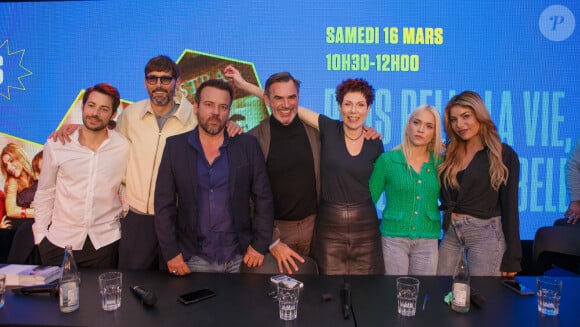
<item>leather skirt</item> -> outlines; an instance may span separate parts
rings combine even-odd
[[[375,207],[370,199],[362,203],[348,204],[331,203],[322,201],[319,208],[313,240],[312,253],[318,264],[320,273],[324,275],[357,275],[384,274],[384,267],[378,219]]]

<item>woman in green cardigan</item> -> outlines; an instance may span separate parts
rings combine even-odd
[[[441,162],[439,152],[442,147],[441,138],[441,121],[439,112],[434,106],[424,105],[418,107],[412,112],[404,129],[402,145],[382,154],[376,161],[370,181],[370,191],[375,205],[385,191],[386,203],[380,228],[385,269],[386,275],[435,275],[437,270],[438,254],[438,240],[441,235],[441,222],[438,201],[440,185],[437,173],[437,168]]]

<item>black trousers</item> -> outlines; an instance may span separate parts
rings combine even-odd
[[[119,247],[119,268],[124,269],[155,270],[166,268],[165,262],[160,259],[160,251],[156,234],[153,215],[143,215],[129,210],[128,215],[121,219],[121,233],[122,235]]]
[[[97,250],[96,250],[88,237],[87,237],[81,250],[73,250],[73,255],[76,263],[79,268],[117,268],[118,252],[119,241],[116,241]],[[60,266],[62,262],[64,254],[64,248],[59,247],[50,242],[47,238],[44,238],[38,246],[43,266],[44,265]]]

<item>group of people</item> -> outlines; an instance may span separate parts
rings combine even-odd
[[[466,91],[453,97],[444,110],[445,146],[441,144],[442,127],[440,115],[435,107],[423,105],[412,112],[404,129],[402,145],[384,153],[381,141],[369,136],[364,123],[374,99],[374,90],[365,80],[349,79],[336,86],[336,96],[342,120],[334,120],[299,106],[297,102],[299,91],[297,85],[290,93],[295,101],[292,105],[282,96],[271,98],[268,81],[264,92],[254,85],[245,82],[234,68],[229,67],[225,72],[235,85],[257,96],[262,96],[271,108],[273,116],[278,112],[293,113],[304,124],[318,130],[320,138],[320,197],[312,240],[312,254],[323,274],[367,274],[418,275],[452,275],[462,246],[466,248],[473,275],[512,276],[521,270],[521,248],[519,234],[518,196],[519,164],[517,154],[506,144],[501,143],[497,130],[480,96],[473,91]],[[386,207],[379,227],[374,205],[384,192],[386,196]],[[271,105],[274,99],[286,102],[278,109]],[[445,232],[442,244],[438,245],[442,226]],[[279,174],[269,174],[274,181]],[[281,151],[290,152],[287,144]],[[442,224],[440,210],[444,212]],[[276,149],[270,144],[269,151]]]
[[[336,93],[341,119],[333,119],[299,106],[300,82],[287,72],[270,75],[263,90],[245,80],[231,65],[223,71],[228,80],[207,80],[197,87],[194,103],[174,96],[181,79],[177,65],[167,56],[157,56],[146,63],[144,83],[150,98],[128,106],[118,118],[116,131],[107,127],[119,104],[119,91],[107,84],[98,84],[86,90],[82,102],[83,126],[65,126],[56,135],[62,142],[47,141],[35,201],[36,218],[32,229],[44,264],[59,264],[65,245],[70,244],[80,267],[139,269],[165,269],[176,276],[197,272],[237,272],[241,265],[260,266],[268,252],[276,259],[280,272],[295,273],[306,255],[315,259],[322,274],[452,275],[462,246],[466,248],[471,275],[512,276],[521,270],[518,204],[519,160],[514,150],[502,142],[480,95],[469,90],[452,97],[444,110],[443,127],[438,109],[424,104],[409,115],[401,145],[385,153],[379,133],[364,124],[374,99],[374,88],[364,79],[347,79],[337,86]],[[235,87],[262,98],[271,111],[271,116],[244,135],[239,126],[228,121]],[[380,226],[375,205],[384,192],[386,201]],[[123,213],[119,190],[124,183],[128,213]],[[445,233],[440,246],[438,242],[443,227]],[[444,129],[446,135],[445,146],[441,136]]]

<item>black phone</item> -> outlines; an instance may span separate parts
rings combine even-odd
[[[178,298],[179,301],[184,304],[191,304],[199,302],[213,297],[217,295],[211,290],[209,289],[202,289],[188,293],[180,295]]]
[[[528,296],[533,295],[536,293],[535,292],[524,285],[518,282],[517,280],[513,279],[502,279],[502,284],[518,294],[524,296]]]

